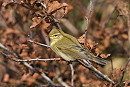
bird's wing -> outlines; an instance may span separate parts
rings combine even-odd
[[[68,37],[70,38],[66,37],[65,37],[61,40],[63,41],[58,41],[56,44],[56,46],[61,52],[65,54],[69,57],[73,57],[75,59],[81,59],[87,57],[84,52],[85,52],[85,51],[82,46],[81,46],[77,40],[77,39],[72,36]]]

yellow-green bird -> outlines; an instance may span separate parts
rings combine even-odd
[[[82,47],[75,37],[72,36],[63,32],[62,30],[58,29],[52,29],[49,34],[50,40],[50,46],[53,51],[58,55],[62,57],[64,60],[72,62],[73,61],[77,61],[85,67],[93,71],[98,78],[98,76],[114,84],[114,80],[113,82],[109,77],[106,76],[98,70],[92,65],[90,61],[93,61],[99,64],[104,65],[108,62],[107,61],[98,57],[95,56],[90,53],[89,51]]]
[[[51,49],[58,55],[62,57],[64,60],[68,61],[72,61],[84,59],[88,60],[93,61],[99,64],[104,65],[108,62],[107,61],[93,55],[87,50],[80,45],[80,44],[75,37],[72,36],[63,32],[62,30],[56,29],[52,29],[50,33],[49,32],[50,42],[51,40],[50,45]]]

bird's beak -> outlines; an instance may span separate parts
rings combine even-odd
[[[51,36],[52,38],[51,34],[50,36],[46,36],[50,38]]]

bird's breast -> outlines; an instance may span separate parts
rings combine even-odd
[[[62,49],[59,49],[56,45],[56,43],[51,43],[50,46],[53,51],[58,55],[62,57],[63,59],[67,61],[71,61],[75,60],[75,59],[65,53],[62,52]]]

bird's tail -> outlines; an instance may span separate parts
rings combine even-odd
[[[114,81],[113,81],[108,77],[94,67],[90,62],[90,61],[83,59],[82,60],[78,60],[79,63],[85,67],[93,71],[97,77],[105,79],[105,80],[114,84]]]
[[[95,56],[86,50],[87,52],[86,53],[89,58],[93,60],[89,60],[92,61],[93,61],[97,63],[102,65],[106,65],[108,61],[96,56]]]

